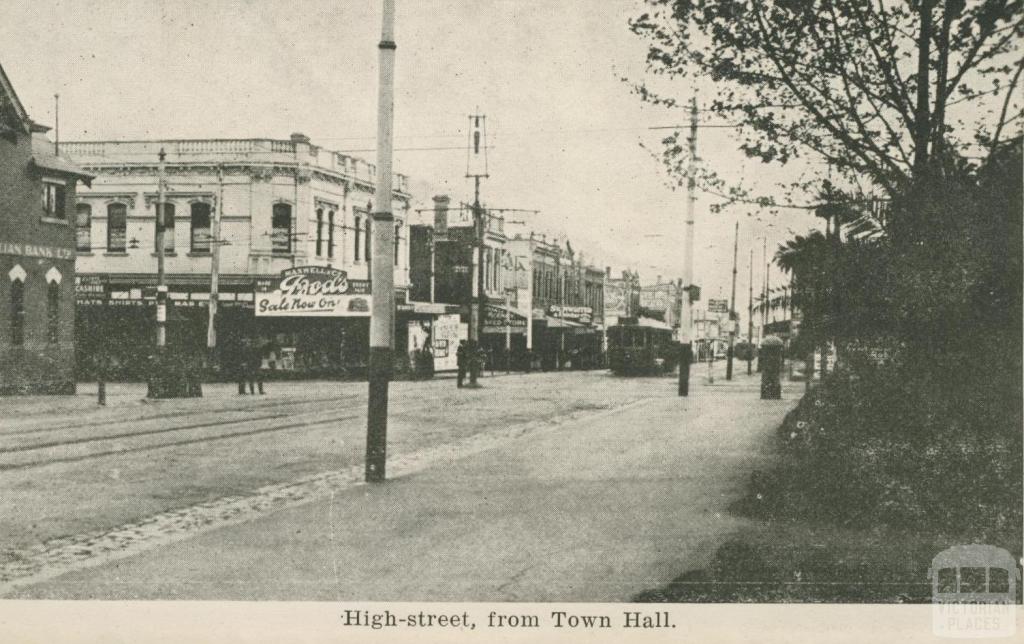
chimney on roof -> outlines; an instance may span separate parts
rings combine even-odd
[[[292,142],[297,144],[299,143],[310,144],[310,138],[304,134],[295,132],[291,134],[290,139]]]
[[[435,234],[447,234],[447,217],[450,199],[447,195],[438,195],[433,197],[434,205],[434,230]]]
[[[659,273],[656,278],[656,284],[660,284],[662,281],[662,277]]]
[[[607,278],[611,278],[611,268],[610,266],[606,266],[605,269],[606,276]]]

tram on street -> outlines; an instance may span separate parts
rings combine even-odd
[[[680,344],[674,340],[671,327],[660,321],[643,318],[623,318],[620,323],[607,329],[609,367],[613,374],[624,376],[639,376],[662,375],[670,373],[675,369],[678,363]]]

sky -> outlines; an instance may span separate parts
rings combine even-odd
[[[644,283],[682,276],[685,191],[669,189],[671,182],[650,152],[669,131],[648,128],[687,123],[686,112],[645,105],[621,78],[643,78],[645,43],[629,31],[627,20],[643,11],[642,0],[396,0],[395,170],[411,177],[419,207],[429,207],[434,194],[449,194],[454,202],[472,200],[472,185],[465,177],[468,114],[487,115],[489,178],[483,180],[480,197],[486,206],[540,211],[509,216],[507,231],[537,232],[566,239],[594,265],[639,270]],[[314,144],[374,161],[381,2],[377,0],[0,0],[0,61],[33,119],[52,126],[55,92],[60,94],[61,140],[288,137],[293,131],[307,134]],[[750,252],[754,249],[754,291],[764,280],[763,238],[769,254],[794,231],[802,233],[816,223],[806,212],[786,211],[774,217],[742,205],[711,213],[712,196],[699,195],[696,205],[695,279],[707,297],[729,297],[735,223],[740,222],[736,309],[745,310]],[[769,168],[740,154],[730,128],[701,129],[697,143],[701,161],[724,177],[772,193],[776,181],[794,180],[805,170]],[[709,100],[716,88],[710,84],[669,87],[675,97]],[[772,285],[783,280],[773,268]]]

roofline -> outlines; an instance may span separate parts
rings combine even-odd
[[[0,86],[12,99],[16,113],[22,124],[26,132],[30,132],[32,122],[11,83],[9,78],[3,68],[2,64],[0,64]]]

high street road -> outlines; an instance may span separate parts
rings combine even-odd
[[[1,514],[0,593],[9,597],[68,598],[579,600],[618,600],[663,582],[741,523],[725,511],[740,491],[771,432],[794,401],[759,401],[756,382],[742,374],[732,383],[698,386],[690,399],[676,398],[672,379],[620,379],[595,371],[485,377],[483,390],[456,390],[451,379],[395,384],[389,438],[390,482],[376,487],[360,484],[365,432],[366,383],[271,383],[268,396],[237,396],[229,386],[209,386],[203,399],[144,404],[127,385],[105,410],[84,406],[79,399],[58,399],[52,410],[17,400],[0,427]]]

